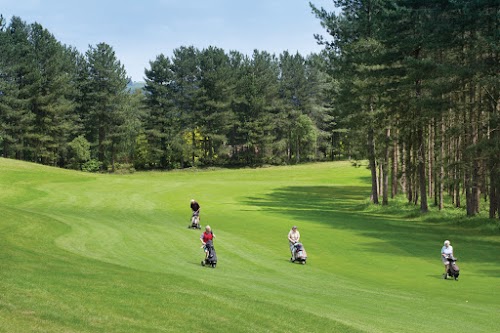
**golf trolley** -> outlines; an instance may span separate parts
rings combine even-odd
[[[449,263],[447,272],[444,277],[444,279],[445,279],[449,278],[447,277],[454,278],[454,280],[458,280],[458,277],[460,273],[460,269],[459,269],[458,265],[456,265],[457,258],[456,258],[451,255],[450,255],[445,259],[447,259]]]
[[[292,256],[290,260],[292,262],[297,262],[302,264],[306,264],[307,258],[307,254],[304,247],[302,243],[298,242],[293,245],[292,254]]]
[[[191,218],[191,222],[188,226],[188,228],[197,229],[201,229],[200,220],[200,219],[199,215],[195,214],[193,214]]]

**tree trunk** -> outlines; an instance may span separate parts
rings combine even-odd
[[[480,210],[481,183],[480,164],[480,157],[482,153],[481,147],[477,147],[477,148],[474,152],[472,167],[472,199],[473,207],[472,207],[474,214],[479,214]],[[471,93],[472,103],[471,118],[473,119],[472,126],[472,135],[473,145],[477,146],[481,139],[480,136],[479,126],[481,119],[480,113],[480,109],[478,105],[478,100],[474,89]]]
[[[489,217],[493,219],[497,216],[500,220],[500,161],[498,157],[499,152],[499,148],[495,148],[491,147],[492,151],[489,152],[489,161],[488,165],[490,173],[490,194]],[[491,134],[489,139],[493,145],[499,145],[500,141],[500,120],[498,115],[500,103],[497,103],[492,109],[492,113],[490,117],[490,122],[489,127],[494,130],[489,131]]]
[[[370,168],[371,172],[372,187],[372,191],[371,195],[373,203],[375,204],[379,204],[378,195],[377,176],[377,172],[376,163],[374,158],[370,158],[369,163]]]
[[[195,164],[195,159],[196,141],[196,134],[194,129],[193,128],[191,135],[192,133],[192,166],[196,165]]]
[[[438,129],[438,121],[434,117],[433,126],[433,138],[432,142],[433,150],[433,154],[430,156],[433,160],[433,171],[432,175],[433,179],[433,188],[434,206],[438,208],[439,202],[439,186],[440,182],[438,169],[439,163],[439,159],[438,155],[441,153],[439,149],[439,142],[441,139]]]
[[[418,196],[419,184],[419,176],[418,178],[419,165],[418,160],[419,152],[418,131],[416,134],[417,137],[415,139],[416,141],[414,145],[412,145],[412,152],[411,150],[412,157],[411,155],[412,160],[411,164],[412,168],[411,177],[411,181],[413,192],[413,196],[412,194],[413,200],[412,204],[416,205],[418,204],[419,194]]]
[[[420,202],[420,210],[424,213],[428,212],[427,194],[426,187],[426,183],[425,156],[426,158],[425,150],[425,146],[423,134],[423,129],[419,128],[417,132],[418,144],[418,171],[419,177],[420,197],[421,195]]]
[[[392,152],[392,156],[391,185],[391,198],[394,198],[398,193],[398,144],[397,140],[394,140],[393,145]]]
[[[379,199],[382,195],[382,187],[383,169],[383,160],[377,165],[378,169],[377,183],[377,187]]]
[[[465,135],[463,149],[465,156],[464,160],[465,164],[464,175],[464,183],[466,198],[466,208],[467,216],[474,216],[477,212],[477,199],[476,195],[477,191],[476,181],[477,173],[477,163],[474,149],[467,149],[477,143],[477,137],[475,132],[474,119],[474,100],[473,85],[469,83],[469,95],[464,94],[463,101],[471,106],[466,110],[466,115],[463,120],[464,121]]]
[[[445,158],[444,160],[445,152],[445,146],[444,142],[445,130],[445,125],[444,120],[442,120],[441,125],[441,131],[440,150],[439,165],[440,169],[439,176],[439,190],[438,197],[439,195],[438,203],[438,207],[441,211],[444,207],[444,200],[443,196],[444,188],[444,179],[445,173],[444,166]]]
[[[406,150],[406,163],[405,161],[406,169],[406,184],[407,198],[409,203],[412,203],[414,195],[413,190],[413,168],[412,163],[413,159],[412,155],[412,150],[413,148],[411,142],[411,135],[410,138],[408,142],[408,146]]]
[[[296,164],[300,163],[300,140],[298,135],[297,134],[296,141]]]
[[[390,134],[391,136],[390,128],[386,129],[385,147],[384,162],[382,168],[382,184],[383,182],[382,190],[382,194],[383,198],[382,203],[384,205],[388,205],[389,180],[389,166],[390,150],[389,148],[391,139]]]
[[[459,166],[461,156],[460,151],[459,149],[461,145],[461,140],[459,136],[456,140],[455,157],[455,161],[454,186],[453,190],[454,196],[454,203],[456,208],[462,207],[461,206],[460,191],[461,175],[461,171],[460,164]]]
[[[434,180],[433,173],[434,145],[434,136],[435,138],[434,130],[434,126],[431,124],[435,123],[434,119],[429,123],[428,128],[429,133],[428,136],[428,150],[428,158],[427,156],[428,162],[427,178],[428,182],[428,196],[432,198],[433,192],[433,178]]]
[[[401,188],[404,194],[407,194],[407,159],[406,157],[407,153],[405,149],[405,144],[404,141],[401,145],[401,155],[400,153],[401,159]]]
[[[105,131],[104,126],[100,126],[99,129],[98,144],[99,160],[100,162],[104,162],[105,158],[105,148],[104,144],[105,136]]]
[[[375,141],[373,125],[370,121],[368,132],[368,148],[369,164],[371,172],[372,187],[372,191],[371,196],[374,204],[379,204],[378,194],[377,177],[377,172],[376,163],[375,156],[376,158],[375,149]],[[369,104],[370,113],[373,114],[374,110],[373,102],[370,98],[370,106]]]
[[[496,216],[497,211],[499,210],[498,203],[499,200],[498,197],[500,194],[497,190],[497,186],[496,184],[498,177],[498,176],[493,168],[490,174],[490,191],[489,195],[490,197],[489,214],[489,218],[493,220]]]

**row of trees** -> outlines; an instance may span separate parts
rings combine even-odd
[[[106,161],[112,165],[119,151],[123,152],[132,148],[130,136],[139,131],[137,108],[138,104],[137,99],[127,93],[126,88],[128,81],[124,68],[117,59],[111,47],[104,43],[91,47],[85,54],[81,54],[73,48],[63,45],[55,39],[53,35],[37,23],[28,25],[18,17],[13,17],[9,25],[0,16],[0,149],[2,156],[64,167],[81,167],[82,162],[89,162],[93,156],[97,168]]]
[[[422,213],[427,211],[430,197],[436,206],[442,208],[446,192],[457,207],[463,205],[460,199],[464,196],[468,216],[479,213],[481,198],[489,200],[489,217],[500,216],[500,100],[499,59],[500,3],[495,0],[438,0],[434,1],[416,0],[333,0],[341,12],[331,13],[311,5],[315,13],[328,33],[328,37],[316,36],[328,51],[330,73],[336,80],[333,99],[335,112],[343,122],[343,126],[357,132],[364,142],[364,151],[369,160],[372,177],[372,201],[378,203],[381,194],[383,205],[401,189],[407,196],[409,202],[419,203]]]
[[[201,50],[194,47],[181,47],[173,51],[171,58],[159,54],[145,71],[146,85],[143,92],[130,93],[127,89],[128,80],[124,68],[109,45],[102,43],[92,47],[84,54],[57,41],[55,37],[38,23],[27,24],[18,17],[13,17],[8,25],[4,18],[0,19],[0,142],[1,156],[65,167],[95,169],[114,169],[117,162],[141,168],[169,169],[197,165],[246,165],[296,163],[307,160],[331,159],[348,151],[345,137],[333,131],[336,125],[325,106],[328,78],[321,69],[325,64],[323,56],[311,55],[306,58],[301,55],[284,52],[278,56],[258,51],[249,57],[235,51],[227,52],[214,46]]]
[[[327,157],[331,152],[331,126],[326,109],[322,107],[325,97],[323,92],[326,78],[319,70],[322,60],[319,56],[313,55],[307,58],[285,52],[276,57],[266,52],[255,51],[250,57],[234,51],[227,53],[223,50],[215,47],[199,50],[193,47],[182,47],[174,50],[172,58],[160,55],[150,63],[151,68],[146,71],[146,101],[148,113],[145,119],[146,140],[153,145],[154,160],[162,168],[195,163],[199,161],[206,165],[225,163],[248,165],[267,163],[296,163],[306,160],[314,160]],[[189,147],[183,145],[187,141],[191,143]]]

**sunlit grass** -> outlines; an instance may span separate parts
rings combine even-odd
[[[0,160],[0,332],[298,332],[445,332],[452,324],[454,332],[493,332],[499,325],[500,236],[497,231],[486,229],[478,218],[462,222],[454,211],[434,212],[420,218],[401,198],[387,207],[369,206],[369,174],[365,168],[355,168],[346,162],[235,170],[199,170],[139,173],[132,175],[104,175],[80,173],[9,160]],[[216,269],[201,268],[200,232],[187,229],[190,215],[189,201],[195,197],[202,206],[202,224],[211,224],[217,236],[216,245],[219,263]],[[444,239],[450,239],[460,260],[462,274],[460,282],[442,280],[439,252]],[[305,266],[290,264],[286,235],[293,224],[298,225],[310,259]]]

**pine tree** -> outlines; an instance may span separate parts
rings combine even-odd
[[[18,17],[13,17],[9,25],[3,23],[0,33],[0,72],[0,87],[1,91],[0,100],[0,131],[2,138],[3,145],[2,150],[3,156],[18,159],[32,159],[31,150],[28,145],[28,139],[33,129],[33,115],[30,109],[31,88],[33,67],[33,61],[32,50],[28,41],[30,29],[28,25]]]
[[[359,128],[363,128],[362,132],[366,133],[365,139],[366,145],[366,152],[369,162],[372,184],[371,198],[374,204],[379,204],[379,193],[377,177],[377,158],[376,139],[377,135],[375,122],[383,108],[380,102],[380,79],[377,73],[380,55],[384,51],[380,41],[378,33],[381,25],[381,15],[383,8],[383,1],[373,0],[360,0],[358,1],[334,1],[335,5],[343,11],[339,14],[330,13],[311,5],[314,13],[322,21],[322,25],[326,28],[332,37],[332,41],[326,41],[322,36],[317,36],[318,41],[325,44],[331,56],[334,76],[339,82],[339,88],[336,95],[336,101],[354,120],[351,124]]]
[[[128,93],[126,89],[128,81],[124,67],[117,58],[111,46],[105,43],[101,43],[96,46],[91,46],[86,54],[88,67],[87,71],[88,75],[86,90],[85,103],[88,108],[84,117],[84,122],[88,136],[90,142],[96,146],[96,154],[99,161],[103,162],[105,166],[110,165],[113,169],[117,153],[117,146],[120,135],[120,127],[124,122],[123,110],[127,102]]]
[[[276,133],[281,136],[281,140],[285,143],[286,160],[290,162],[300,163],[302,155],[312,157],[315,153],[316,136],[317,130],[315,125],[309,116],[312,112],[311,102],[312,102],[311,96],[315,93],[315,89],[320,89],[315,84],[314,79],[308,70],[308,65],[305,58],[298,53],[292,55],[285,51],[279,57],[280,72],[279,77],[279,100],[280,102],[276,116],[278,122],[276,125]],[[280,140],[279,136],[276,140]]]
[[[145,116],[144,120],[145,134],[150,147],[150,154],[142,153],[142,156],[151,155],[149,164],[159,167],[163,169],[172,168],[179,165],[183,162],[182,151],[182,142],[180,139],[182,130],[180,110],[175,102],[177,90],[175,83],[175,76],[170,59],[161,54],[154,60],[150,62],[150,69],[146,69],[145,73],[146,77]]]
[[[76,127],[76,122],[74,118],[74,105],[71,100],[73,87],[68,74],[65,59],[66,55],[64,47],[45,29],[37,23],[31,25],[29,41],[32,49],[34,63],[32,89],[32,96],[30,102],[30,107],[34,115],[33,125],[34,129],[30,137],[30,144],[33,149],[34,160],[43,164],[47,164],[64,166],[64,158],[69,140],[74,134]]]
[[[278,82],[277,80],[279,71],[278,62],[275,56],[268,53],[255,50],[253,54],[252,58],[245,58],[242,63],[235,89],[235,99],[233,105],[233,109],[235,113],[236,119],[232,144],[236,148],[233,153],[233,157],[248,165],[264,163],[272,159],[273,128],[271,111],[275,110],[278,93]]]
[[[233,120],[233,113],[230,108],[235,81],[230,71],[230,65],[229,58],[222,49],[214,47],[210,47],[201,51],[200,56],[200,70],[201,74],[200,85],[200,99],[199,103],[200,113],[199,129],[203,137],[203,160],[204,164],[211,164],[216,163],[216,156],[223,154],[227,156],[224,146],[227,141],[227,135]]]
[[[175,92],[175,98],[174,102],[176,107],[179,111],[178,117],[185,132],[189,134],[189,139],[192,145],[186,155],[190,155],[190,161],[191,165],[197,165],[201,152],[201,143],[198,137],[201,117],[200,116],[200,106],[199,104],[201,92],[201,79],[199,50],[192,46],[188,47],[181,47],[174,50],[172,60],[172,70],[174,73],[174,79],[173,84]]]

